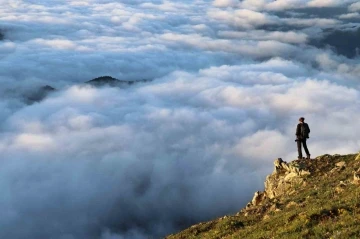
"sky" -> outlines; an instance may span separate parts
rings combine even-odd
[[[263,190],[265,176],[273,171],[273,160],[280,157],[287,162],[296,159],[295,129],[299,117],[304,116],[311,130],[308,146],[313,157],[324,154],[346,154],[359,152],[360,83],[360,3],[354,0],[182,0],[123,1],[97,0],[0,0],[0,196],[0,238],[109,239],[132,239],[159,238],[197,223],[237,212],[251,199],[255,191]],[[111,76],[121,80],[142,81],[127,87],[91,87],[81,83],[100,76]],[[39,102],[31,104],[25,98],[46,84],[58,89]]]

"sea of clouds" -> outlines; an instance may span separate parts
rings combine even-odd
[[[154,0],[145,2],[138,0],[111,1],[107,0],[0,0],[0,202],[0,238],[46,238],[75,239],[79,238],[128,239],[159,238],[187,227],[195,223],[238,211],[250,200],[255,190],[262,190],[265,176],[273,170],[273,159],[280,157],[288,161],[296,159],[295,128],[299,116],[304,116],[311,129],[309,148],[313,156],[328,153],[354,153],[359,150],[360,86],[360,64],[359,49],[354,49],[354,58],[341,55],[336,47],[314,44],[335,30],[355,32],[360,28],[360,3],[355,0],[214,0]],[[110,75],[121,80],[153,80],[124,88],[93,88],[79,83],[104,75]],[[49,84],[58,90],[40,102],[29,105],[24,100],[23,94]]]

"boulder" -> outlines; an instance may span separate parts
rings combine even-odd
[[[354,181],[352,181],[356,184],[360,184],[360,169],[358,169],[358,170],[354,172]]]
[[[338,172],[344,169],[345,169],[346,165],[346,162],[345,161],[341,161],[336,163],[334,168],[328,172],[331,174]]]
[[[336,162],[335,166],[342,169],[345,168],[346,164],[345,161],[341,161],[337,163]]]
[[[263,192],[257,191],[254,196],[251,203],[252,203],[253,206],[257,206],[261,204],[264,200],[265,198],[266,200],[266,194]]]
[[[293,201],[289,202],[286,206],[286,208],[295,207],[299,205],[299,204]]]

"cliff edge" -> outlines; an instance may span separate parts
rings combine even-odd
[[[238,238],[255,239],[282,238],[286,239],[297,238],[360,238],[360,153],[347,155],[323,155],[311,160],[297,160],[287,163],[280,158],[275,160],[274,164],[275,168],[273,173],[267,176],[265,183],[265,190],[256,192],[252,200],[241,211],[234,215],[229,215],[212,221],[200,223],[176,234],[165,237],[169,239],[212,238]]]

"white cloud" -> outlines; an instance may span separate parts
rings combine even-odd
[[[160,237],[183,228],[178,221],[193,223],[236,212],[247,203],[255,190],[262,190],[264,177],[272,170],[272,159],[279,157],[289,160],[296,158],[296,146],[294,140],[294,128],[299,116],[305,116],[312,129],[309,145],[312,155],[327,153],[350,153],[358,151],[358,123],[352,119],[359,117],[359,58],[347,58],[330,49],[317,48],[311,43],[325,36],[329,28],[339,29],[357,27],[356,23],[348,23],[348,17],[355,16],[357,4],[353,1],[212,1],[171,1],[153,0],[145,3],[139,0],[112,1],[108,0],[76,1],[29,1],[0,1],[0,30],[4,37],[0,42],[0,155],[0,186],[2,190],[0,201],[0,237],[23,238],[137,238]],[[121,88],[94,88],[78,84],[102,75],[111,75],[122,80],[150,79],[154,81]],[[42,101],[28,106],[24,97],[46,83],[58,89]],[[310,4],[315,7],[341,5],[346,12],[332,16],[308,13]]]
[[[313,7],[327,7],[336,6],[341,4],[341,2],[337,0],[312,0],[308,2],[308,6]]]
[[[353,12],[360,11],[360,2],[356,2],[352,4],[348,7],[349,11]]]
[[[356,18],[354,19],[359,18],[360,18],[360,13],[356,12],[357,13],[353,13],[343,14],[338,17],[341,19],[351,19]]]
[[[298,26],[311,27],[328,28],[337,26],[340,22],[339,21],[335,19],[315,18],[308,19],[300,18],[287,18],[283,19],[283,21],[290,25]]]
[[[243,0],[240,4],[241,7],[247,8],[255,10],[261,10],[280,11],[290,9],[301,9],[309,7],[314,7],[318,8],[325,7],[331,7],[349,4],[354,2],[354,0],[298,0]]]
[[[214,19],[222,21],[230,25],[233,25],[240,28],[252,28],[267,24],[275,24],[277,23],[279,19],[277,17],[269,15],[265,13],[258,12],[246,9],[241,9],[232,11],[226,10],[219,10],[215,9],[217,10],[212,10],[208,12],[208,16]]]
[[[51,136],[47,135],[26,134],[25,134],[20,134],[15,138],[14,147],[18,149],[37,150],[47,150],[53,147],[53,140]]]
[[[213,5],[217,7],[230,7],[237,6],[239,3],[239,1],[235,0],[214,0]]]
[[[194,35],[186,35],[169,33],[162,35],[160,39],[167,41],[170,45],[186,45],[198,49],[215,52],[225,52],[232,53],[241,54],[245,56],[258,57],[268,57],[277,54],[281,55],[290,54],[294,53],[297,49],[292,46],[281,42],[269,40],[260,41],[244,40],[233,41],[220,39],[215,40],[211,38],[193,34]]]

